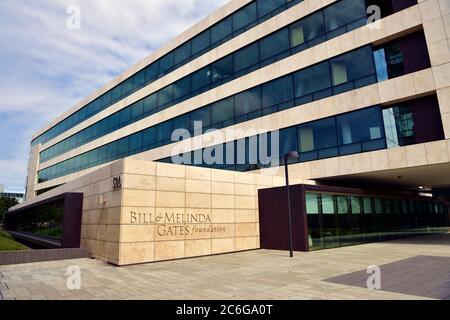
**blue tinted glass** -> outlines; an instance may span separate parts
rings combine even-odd
[[[291,76],[288,76],[275,80],[262,86],[262,97],[263,107],[267,107],[279,103],[289,100],[293,98],[293,93],[292,78]]]
[[[236,31],[246,26],[257,19],[257,7],[256,2],[253,3],[236,12],[233,16],[233,30]]]
[[[338,85],[364,77],[375,73],[373,58],[373,52],[370,46],[367,46],[362,48],[344,55],[331,59],[330,63],[332,74],[333,85]]]
[[[171,85],[163,89],[158,92],[158,106],[162,106],[172,101],[172,95],[173,93],[172,88],[173,90],[173,85]]]
[[[337,146],[337,133],[336,129],[335,118],[329,118],[322,120],[313,122],[308,124],[302,125],[298,127],[298,133],[299,151],[303,153],[312,151],[317,150],[335,147]]]
[[[262,40],[260,45],[261,59],[262,60],[272,57],[285,51],[289,49],[290,45],[289,40],[289,33],[288,29],[284,29]]]
[[[176,65],[180,63],[189,58],[190,54],[191,44],[192,43],[188,42],[186,43],[175,50],[174,55],[174,64]]]
[[[159,64],[159,73],[161,74],[165,73],[170,69],[173,67],[174,61],[174,56],[173,52],[170,53],[165,55],[164,57],[160,59]]]
[[[262,17],[278,8],[282,5],[285,4],[285,0],[257,0],[258,9],[258,13],[259,17]]]
[[[209,30],[208,30],[197,36],[191,40],[192,53],[193,55],[198,53],[204,50],[209,47],[210,43],[210,34]]]
[[[212,82],[214,82],[225,79],[233,75],[233,59],[232,55],[229,56],[224,58],[220,60],[213,64],[212,69]]]
[[[190,93],[190,79],[189,77],[185,77],[185,78],[178,81],[173,85],[173,99],[176,100],[186,96]]]
[[[262,88],[258,87],[244,92],[235,96],[235,116],[237,117],[241,115],[249,113],[260,109],[262,101],[261,100],[261,89]]]
[[[234,54],[234,71],[237,72],[241,70],[245,69],[259,62],[259,45],[260,44],[256,43],[254,44],[249,46],[239,51]]]
[[[338,29],[356,20],[366,17],[366,6],[364,0],[343,0],[329,7],[324,10],[325,21],[327,32]],[[344,29],[342,33],[347,32]]]
[[[205,87],[209,85],[210,83],[211,74],[209,66],[198,71],[191,75],[191,85],[192,91],[196,91],[197,90]]]
[[[222,123],[223,122],[232,119],[234,116],[234,114],[233,97],[226,99],[218,102],[211,105],[211,123],[214,124]]]
[[[228,17],[211,28],[211,43],[213,44],[231,35],[232,33],[232,21],[231,17]]]
[[[337,124],[339,135],[339,141],[340,145],[344,145],[379,139],[384,137],[382,115],[379,107],[374,107],[342,115],[337,117]]]
[[[300,97],[331,87],[331,83],[329,67],[329,62],[324,62],[315,66],[305,69],[294,74],[295,96]]]

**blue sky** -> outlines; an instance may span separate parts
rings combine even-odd
[[[165,43],[219,7],[225,4],[227,0],[42,0],[0,0],[0,184],[5,184],[8,191],[23,191],[25,183],[30,141],[33,133],[60,114]],[[65,26],[69,16],[65,11],[72,5],[77,5],[81,10],[81,30],[70,30]]]

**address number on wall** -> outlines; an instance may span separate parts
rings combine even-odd
[[[121,189],[122,187],[122,179],[119,175],[118,177],[113,177],[113,188],[114,190]]]

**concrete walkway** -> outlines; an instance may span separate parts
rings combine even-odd
[[[450,234],[430,236],[305,253],[296,253],[294,259],[289,259],[286,252],[261,250],[215,256],[124,267],[115,267],[96,260],[88,259],[68,260],[8,266],[0,266],[0,299],[415,299],[446,298],[446,289],[450,282],[450,271],[446,267],[450,257]],[[381,290],[369,290],[362,285],[367,278],[366,269],[373,264],[381,267]],[[69,290],[66,285],[68,277],[65,273],[68,267],[76,265],[81,269],[81,290]],[[412,279],[424,279],[412,285],[406,285]],[[425,266],[418,269],[414,267],[418,260]],[[423,287],[423,281],[434,284]]]

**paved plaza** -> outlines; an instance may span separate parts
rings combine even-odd
[[[0,266],[0,299],[205,299],[434,299],[450,299],[450,233],[437,235],[406,239],[305,253],[295,253],[295,259],[290,259],[287,252],[260,250],[198,258],[121,267],[117,267],[92,259],[69,260],[18,265]],[[369,276],[366,272],[367,267],[373,265],[381,266],[381,290],[369,290],[364,285]],[[79,266],[81,271],[81,290],[71,290],[67,288],[67,268],[74,265]]]

